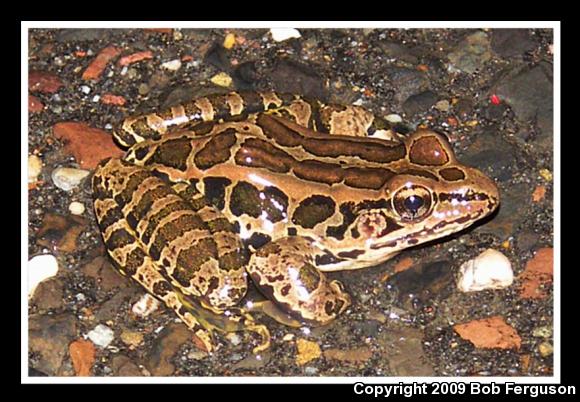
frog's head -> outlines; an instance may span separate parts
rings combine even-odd
[[[455,158],[451,147],[445,136],[426,130],[421,130],[408,137],[405,142],[407,151],[405,159],[400,161],[395,166],[397,172],[381,189],[380,198],[367,203],[361,203],[352,211],[356,217],[349,228],[350,245],[352,250],[358,250],[357,262],[358,266],[375,264],[390,257],[406,248],[440,238],[463,229],[493,212],[499,204],[499,193],[496,184],[479,170],[461,165]]]

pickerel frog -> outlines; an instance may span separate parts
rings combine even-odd
[[[100,163],[93,176],[94,208],[107,250],[121,273],[132,278],[172,309],[203,343],[208,352],[213,349],[211,330],[231,331],[246,330],[257,332],[263,340],[254,353],[269,347],[269,330],[255,322],[248,307],[239,305],[247,290],[247,276],[270,301],[262,309],[286,324],[322,325],[331,321],[352,303],[340,282],[328,280],[322,271],[352,270],[377,265],[406,248],[460,231],[495,210],[500,200],[494,182],[475,169],[459,164],[445,136],[423,129],[404,137],[393,131],[386,121],[357,106],[327,105],[295,96],[272,93],[231,93],[197,99],[162,112],[128,118],[113,133],[118,142],[129,149],[124,159],[109,159]]]

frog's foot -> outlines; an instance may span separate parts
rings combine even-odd
[[[252,256],[247,270],[257,287],[282,310],[301,321],[315,325],[322,325],[328,323],[347,308],[351,302],[349,295],[344,291],[341,283],[337,281],[329,281],[314,265],[314,256],[319,252],[311,242],[303,237],[295,236],[280,239],[268,244],[261,248]]]
[[[185,309],[193,313],[200,324],[209,331],[219,331],[223,333],[247,331],[256,333],[260,338],[260,344],[253,349],[253,353],[256,354],[270,347],[270,335],[269,331],[265,325],[257,324],[253,318],[248,312],[241,308],[235,307],[228,308],[224,310],[220,310],[207,304],[202,300],[198,302],[180,294],[180,301]]]
[[[297,328],[303,326],[304,324],[287,313],[281,309],[273,302],[269,300],[263,300],[265,301],[252,302],[251,306],[248,311],[254,312],[258,312],[266,315],[278,322],[284,325]]]

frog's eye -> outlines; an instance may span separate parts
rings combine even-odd
[[[404,220],[416,220],[421,219],[426,216],[431,209],[432,200],[431,193],[425,187],[416,185],[407,185],[397,191],[392,199],[393,207],[397,214]]]

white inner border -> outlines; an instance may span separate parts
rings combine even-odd
[[[376,384],[422,382],[463,382],[502,383],[506,382],[527,383],[560,383],[561,332],[560,295],[560,149],[560,21],[554,21],[344,21],[155,21],[77,21],[65,22],[43,21],[21,21],[21,28],[21,174],[21,194],[23,202],[21,213],[21,262],[21,383],[239,383],[348,383],[363,382],[367,384]],[[28,377],[28,320],[27,295],[28,227],[28,197],[27,168],[28,144],[28,30],[32,28],[291,28],[301,28],[550,28],[554,30],[554,164],[553,169],[554,193],[554,376],[550,377]]]

